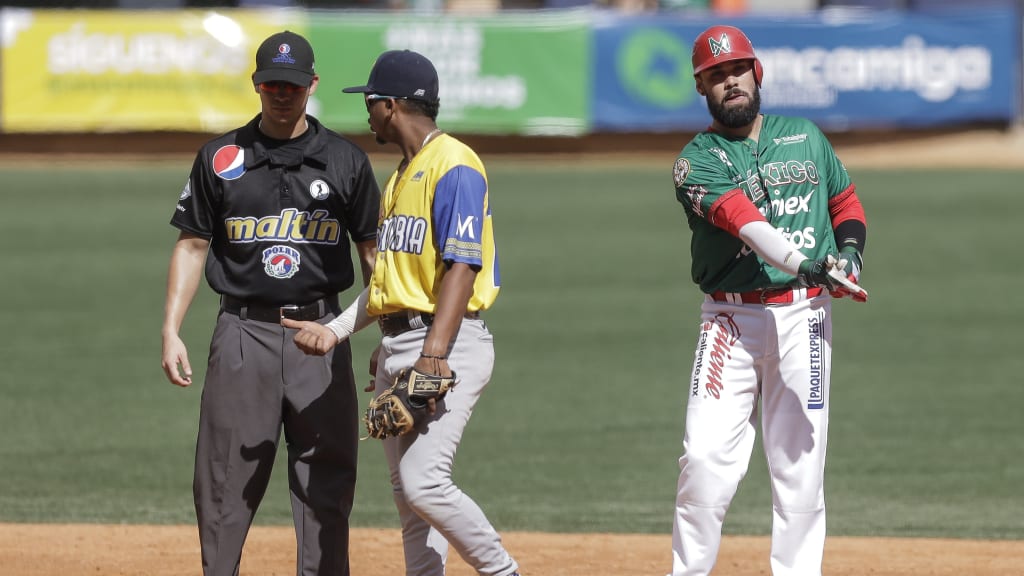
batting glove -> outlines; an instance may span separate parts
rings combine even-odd
[[[836,283],[829,275],[829,271],[836,262],[834,256],[828,255],[814,260],[808,259],[801,262],[798,269],[797,280],[800,286],[807,287],[821,286],[826,288],[830,291],[834,290]]]
[[[844,247],[840,252],[840,258],[835,265],[835,269],[843,274],[849,280],[855,284],[858,284],[863,262],[861,254],[854,247]],[[852,291],[843,285],[839,285],[829,291],[834,298],[850,297],[854,300],[860,302],[865,302],[866,298],[864,294]]]

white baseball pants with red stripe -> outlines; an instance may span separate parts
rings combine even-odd
[[[688,396],[683,453],[681,458],[673,530],[673,576],[709,575],[716,563],[725,514],[748,467],[759,423],[769,470],[773,505],[770,563],[773,576],[820,576],[826,530],[824,483],[831,360],[831,297],[826,295],[782,305],[738,304],[721,303],[705,298],[693,369],[687,385]]]

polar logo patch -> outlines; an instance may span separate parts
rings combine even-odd
[[[300,253],[293,248],[288,246],[279,245],[265,249],[262,253],[262,261],[264,265],[265,273],[272,278],[283,279],[291,278],[299,271],[300,263]]]

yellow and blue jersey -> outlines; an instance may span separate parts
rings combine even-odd
[[[465,263],[478,270],[467,311],[481,311],[493,305],[499,291],[500,279],[489,203],[487,178],[483,164],[473,150],[454,137],[443,134],[431,141],[416,154],[400,176],[397,172],[390,177],[382,194],[378,230],[378,252],[370,287],[367,309],[370,315],[390,314],[405,309],[436,313],[437,295],[447,263]]]

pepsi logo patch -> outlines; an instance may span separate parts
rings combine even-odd
[[[265,249],[262,253],[262,260],[266,274],[272,278],[285,279],[293,277],[299,270],[300,264],[300,253],[292,247],[280,245]]]
[[[240,177],[245,173],[244,150],[240,147],[236,145],[226,145],[217,150],[214,155],[212,163],[214,172],[219,177],[225,180],[234,180]]]
[[[330,187],[322,180],[318,179],[311,182],[309,189],[311,197],[316,200],[323,200],[327,199],[330,193]]]

